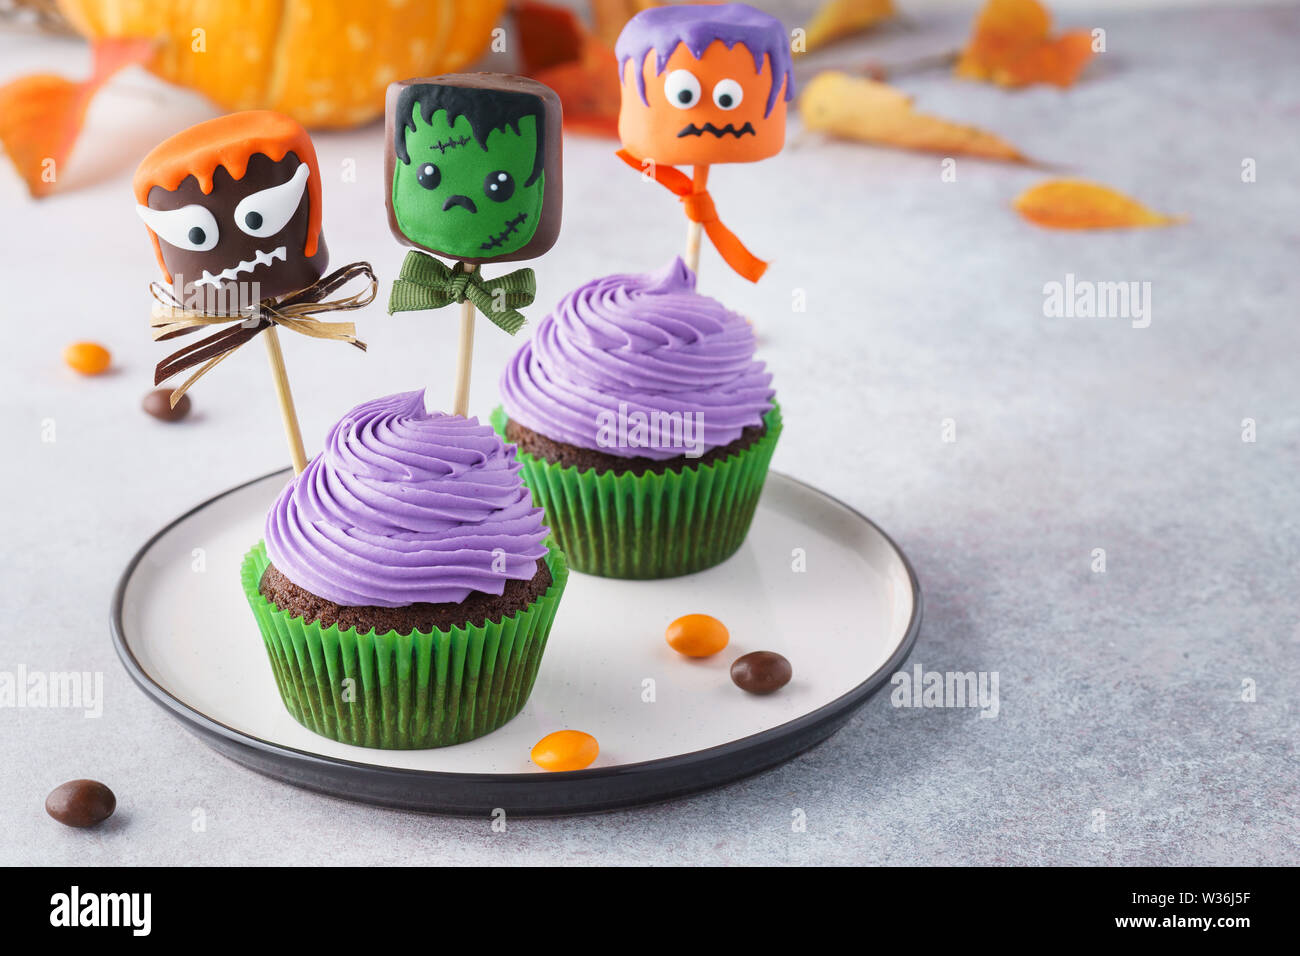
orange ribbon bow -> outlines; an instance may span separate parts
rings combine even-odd
[[[643,161],[624,149],[615,154],[630,166],[644,172],[649,172],[657,182],[680,198],[688,220],[702,225],[710,240],[724,260],[735,272],[752,282],[757,282],[765,272],[768,263],[755,257],[719,219],[714,202],[706,189],[697,191],[690,177],[677,168]]]

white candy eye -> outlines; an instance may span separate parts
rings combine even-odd
[[[307,164],[299,164],[291,179],[282,184],[259,191],[242,199],[235,208],[234,219],[239,229],[249,235],[262,238],[274,235],[282,230],[298,209],[310,172]]]
[[[212,249],[218,243],[219,233],[216,219],[205,206],[193,204],[171,210],[160,210],[137,204],[137,212],[149,228],[161,239],[171,245],[181,249],[200,252]]]
[[[699,80],[690,71],[679,69],[668,74],[665,83],[665,94],[670,104],[679,109],[689,109],[698,103],[701,95],[701,86]]]
[[[739,83],[733,79],[727,78],[718,82],[714,87],[712,95],[715,104],[722,110],[732,110],[739,106],[743,99],[743,89]]]

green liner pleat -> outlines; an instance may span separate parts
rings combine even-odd
[[[553,579],[547,591],[523,609],[499,621],[426,633],[368,632],[309,623],[278,608],[257,590],[269,561],[262,541],[247,553],[241,569],[242,584],[264,640],[279,693],[291,716],[313,732],[345,743],[383,749],[424,749],[461,743],[495,730],[520,713],[531,692],[568,574],[568,564],[562,551],[552,545],[545,559]]]
[[[728,458],[697,467],[657,474],[618,474],[551,463],[519,451],[523,479],[533,494],[535,503],[544,508],[548,526],[573,569],[591,574],[624,579],[650,579],[677,576],[706,569],[724,561],[740,548],[751,524],[782,425],[780,409],[775,403],[765,416],[766,432],[758,442]],[[499,405],[490,416],[495,429],[504,440],[507,415]]]

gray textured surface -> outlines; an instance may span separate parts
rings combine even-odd
[[[807,863],[1296,863],[1300,525],[1297,292],[1300,126],[1300,15],[1293,8],[1103,17],[1110,50],[1073,92],[1038,89],[1012,94],[928,74],[903,83],[925,109],[996,129],[1031,154],[1192,218],[1178,229],[1083,235],[1044,232],[1017,219],[1007,203],[1042,172],[959,160],[957,183],[940,183],[937,158],[804,140],[769,164],[716,170],[715,195],[728,223],[759,253],[780,254],[761,288],[747,288],[706,251],[702,287],[756,317],[789,421],[775,466],[817,484],[874,517],[910,554],[927,594],[927,620],[913,659],[930,669],[998,671],[1002,710],[994,721],[967,710],[896,710],[880,695],[826,745],[766,775],[670,805],[583,819],[517,822],[495,835],[486,820],[447,820],[379,810],[296,791],[228,763],[191,738],[129,684],[109,645],[105,611],[122,564],[156,527],[200,499],[280,464],[283,454],[260,350],[235,356],[196,391],[197,421],[169,431],[137,410],[159,350],[144,330],[152,252],[130,209],[129,170],[143,148],[207,110],[132,73],[94,106],[88,138],[66,174],[82,188],[35,207],[0,175],[5,340],[2,499],[7,503],[0,575],[5,611],[1,668],[103,670],[107,702],[99,721],[66,711],[0,710],[0,862],[59,863]],[[565,235],[539,267],[540,306],[594,273],[657,265],[677,248],[683,229],[670,200],[621,169],[603,142],[569,141]],[[309,442],[354,401],[421,380],[449,392],[451,328],[436,317],[386,317],[377,307],[362,319],[371,354],[296,340],[286,346]],[[337,263],[368,256],[387,280],[401,261],[379,208],[379,128],[316,138],[327,175],[325,226]],[[1072,272],[1082,279],[1151,281],[1154,320],[1143,330],[1121,320],[1045,319],[1041,287]],[[49,788],[72,776],[97,776],[117,790],[120,809],[109,827],[86,833],[61,829],[40,808]],[[911,15],[909,23],[847,52],[889,58],[942,48],[965,32],[963,21]],[[58,361],[62,344],[84,336],[112,345],[118,370],[105,380],[77,381]],[[482,332],[472,407],[486,411],[511,342]],[[6,75],[75,58],[55,45],[0,36]],[[328,172],[354,156],[358,182],[331,182]],[[807,289],[808,313],[789,311],[793,288]],[[1257,160],[1258,182],[1241,183],[1242,158]],[[1090,572],[1092,549],[1106,549],[1107,573]],[[958,441],[940,442],[942,419],[955,419]],[[1241,441],[1242,419],[1257,420],[1258,441]],[[39,441],[44,419],[56,421],[57,442]],[[1258,700],[1241,701],[1243,678],[1257,682]],[[192,831],[193,808],[206,811],[207,831]],[[796,807],[807,814],[806,832],[791,832]],[[58,303],[39,289],[85,295]]]

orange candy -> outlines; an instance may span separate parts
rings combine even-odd
[[[107,370],[111,361],[111,356],[108,350],[99,344],[91,342],[79,342],[69,346],[64,350],[63,357],[65,362],[73,369],[83,375],[98,375]]]
[[[599,746],[596,738],[584,732],[573,730],[562,730],[548,735],[540,740],[533,748],[530,755],[533,762],[544,770],[554,772],[581,770],[589,766],[599,754]]]
[[[721,621],[707,614],[689,614],[675,620],[667,628],[665,638],[672,648],[685,656],[698,658],[707,657],[717,653],[729,644],[729,631]]]

